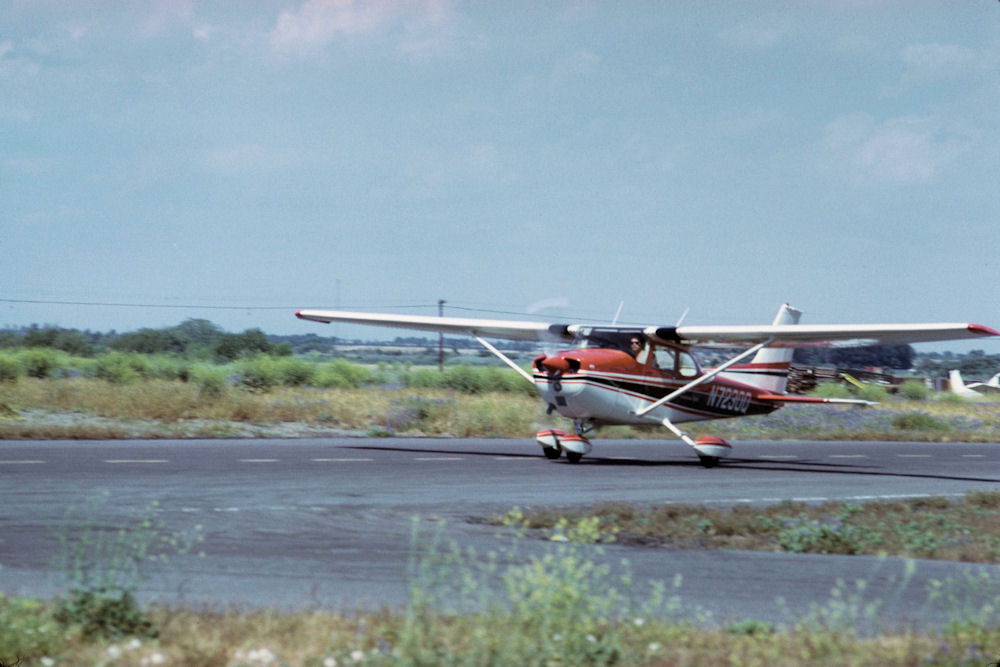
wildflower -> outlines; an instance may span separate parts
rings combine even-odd
[[[42,657],[40,660],[40,664],[44,667],[53,667],[55,664],[55,660],[51,658],[47,657]]]
[[[327,657],[323,662],[323,667],[338,667],[338,663],[336,659],[332,657]]]
[[[634,625],[638,627],[642,627],[645,623],[645,622],[644,618],[639,617],[639,618],[634,619]]]
[[[596,637],[592,634],[587,634],[586,636],[586,640],[590,643],[594,643],[597,641]]]
[[[350,657],[356,662],[361,662],[364,658],[364,651],[357,649],[351,652]]]
[[[141,648],[142,644],[141,640],[137,638],[132,638],[125,646],[126,649],[131,650],[136,650]]]
[[[662,647],[658,642],[653,642],[648,645],[648,652],[653,653],[659,652]]]
[[[107,649],[107,653],[110,658],[114,660],[122,656],[123,651],[120,647],[116,645],[112,645]]]
[[[266,647],[262,647],[255,650],[249,651],[246,655],[247,662],[263,665],[271,664],[276,658],[275,654]]]
[[[166,659],[164,655],[160,653],[154,653],[146,657],[141,660],[140,664],[144,666],[149,665],[161,665],[165,663]]]

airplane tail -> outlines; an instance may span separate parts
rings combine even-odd
[[[794,348],[764,348],[755,355],[750,363],[735,366],[725,373],[730,378],[749,385],[777,394],[783,394],[786,388],[790,367],[794,352]],[[781,306],[772,324],[777,325],[793,325],[798,323],[802,313],[786,303]]]

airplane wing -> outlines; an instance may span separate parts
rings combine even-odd
[[[689,345],[711,347],[730,347],[756,344],[772,339],[769,347],[845,347],[906,344],[938,341],[978,339],[991,336],[999,336],[1000,332],[982,325],[967,323],[918,323],[914,324],[780,325],[745,326],[691,326],[647,328],[644,333],[666,342],[673,342]]]
[[[297,318],[325,323],[339,322],[370,325],[492,338],[533,341],[546,341],[561,340],[572,343],[573,336],[566,333],[566,326],[558,325],[551,329],[549,324],[540,322],[408,315],[367,313],[345,311],[301,310],[296,313]]]
[[[643,327],[600,327],[601,331],[643,332],[649,337],[660,342],[703,347],[738,347],[757,344],[771,339],[770,347],[842,347],[903,344],[951,340],[978,339],[991,336],[1000,336],[1000,332],[982,325],[966,323],[923,323],[913,324],[786,325]],[[552,324],[539,322],[320,310],[300,310],[295,315],[301,319],[327,323],[340,322],[513,340],[572,342],[577,333],[595,329],[591,324]]]

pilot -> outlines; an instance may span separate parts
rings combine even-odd
[[[633,336],[630,341],[629,346],[629,350],[633,357],[638,355],[642,348],[642,341],[637,337]]]

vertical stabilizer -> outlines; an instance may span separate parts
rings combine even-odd
[[[725,373],[726,376],[746,384],[774,393],[781,394],[785,392],[790,367],[794,352],[794,348],[764,348],[756,354],[750,363],[734,367]],[[794,325],[798,323],[802,313],[786,303],[781,306],[772,324],[777,325]]]

